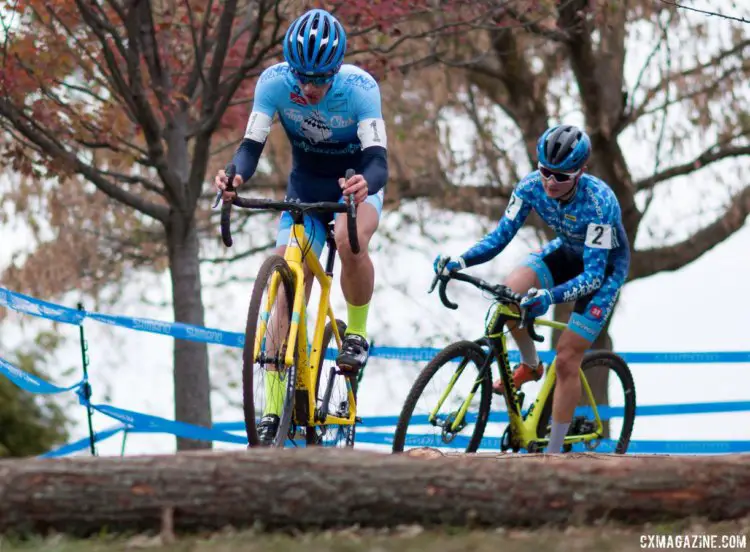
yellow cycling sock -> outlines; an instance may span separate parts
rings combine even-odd
[[[284,387],[281,381],[279,372],[277,371],[266,370],[264,378],[266,401],[267,401],[265,409],[264,415],[273,414],[280,417],[284,399]]]
[[[356,306],[352,305],[347,302],[347,308],[348,314],[346,334],[356,334],[366,339],[367,335],[366,334],[367,318],[369,306],[369,301],[366,305]]]

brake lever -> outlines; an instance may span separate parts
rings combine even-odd
[[[216,210],[221,200],[222,196],[222,192],[221,190],[217,192],[215,199],[211,207],[212,210]]]
[[[439,276],[440,275],[436,274],[435,275],[430,286],[427,292],[429,294],[433,292],[439,280]]]
[[[221,200],[223,193],[220,189],[217,193],[211,208],[213,210],[217,209]],[[229,181],[227,187],[227,191],[233,191],[233,182]],[[229,168],[235,166],[229,163],[225,169],[225,174]],[[233,179],[234,173],[231,175]],[[232,169],[235,170],[237,169]]]

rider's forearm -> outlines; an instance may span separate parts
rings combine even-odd
[[[388,174],[387,149],[379,146],[372,146],[364,149],[363,152],[361,173],[368,185],[368,195],[372,195],[378,192],[387,184]]]
[[[604,278],[604,270],[593,272],[587,270],[570,280],[551,289],[552,300],[554,304],[563,303],[577,300],[579,298],[597,291],[602,285]]]
[[[243,182],[245,182],[252,177],[256,169],[265,144],[246,138],[244,138],[239,146],[232,160],[235,165],[237,170],[237,174],[242,176]]]
[[[490,260],[499,254],[510,242],[516,233],[520,224],[515,221],[511,221],[508,217],[503,217],[498,224],[497,228],[460,256],[465,262],[466,268],[484,263]]]

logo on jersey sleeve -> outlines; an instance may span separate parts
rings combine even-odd
[[[507,218],[514,221],[523,205],[523,200],[514,192],[511,196],[508,204],[506,210],[505,214]]]
[[[244,138],[252,140],[257,142],[264,143],[270,131],[272,120],[273,119],[264,113],[253,111],[249,118]]]
[[[379,146],[387,149],[387,139],[385,126],[385,122],[381,119],[370,118],[368,119],[364,119],[359,122],[357,134],[363,149],[373,146]]]
[[[361,88],[366,91],[373,89],[377,86],[376,82],[371,77],[365,76],[359,74],[353,73],[348,76],[344,82],[344,84],[352,85]]]

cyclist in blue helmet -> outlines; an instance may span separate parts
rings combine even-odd
[[[434,262],[435,272],[460,270],[486,262],[500,253],[514,237],[532,210],[555,231],[556,237],[541,249],[531,254],[523,264],[511,272],[504,283],[525,297],[520,305],[536,317],[544,315],[553,304],[575,302],[573,313],[557,344],[555,365],[557,378],[553,397],[552,428],[547,452],[559,453],[581,395],[579,368],[583,356],[603,329],[629,272],[630,256],[629,242],[623,226],[619,202],[611,189],[604,181],[585,172],[591,149],[590,139],[584,131],[573,125],[558,125],[546,130],[537,141],[537,169],[523,178],[515,188],[497,228],[457,258],[439,255]],[[514,371],[514,384],[517,389],[526,382],[540,380],[544,370],[533,341],[525,330],[514,328],[512,333],[520,353],[520,362]],[[496,393],[504,393],[502,382],[497,380],[492,387]]]
[[[244,137],[233,158],[238,173],[233,184],[236,189],[249,180],[255,171],[275,116],[277,116],[292,146],[292,166],[287,185],[286,198],[305,202],[324,201],[342,201],[353,193],[357,204],[357,223],[360,252],[353,255],[348,241],[345,214],[337,215],[335,222],[335,237],[341,263],[341,286],[347,305],[347,327],[338,359],[339,366],[354,373],[365,365],[369,354],[366,323],[374,286],[374,268],[368,252],[368,245],[378,226],[388,174],[386,129],[382,114],[380,88],[372,76],[356,66],[343,63],[347,41],[344,29],[338,20],[325,10],[312,9],[293,21],[287,31],[283,40],[284,61],[264,70],[256,84],[254,100]],[[272,441],[278,427],[283,391],[278,372],[266,370],[264,378],[267,404],[257,431],[263,443]],[[314,254],[320,257],[331,216],[317,214],[305,216],[305,224]],[[284,212],[279,219],[275,253],[283,255],[289,240],[293,218]],[[215,187],[224,191],[223,198],[229,200],[235,194],[225,191],[227,179],[224,171],[219,171],[214,181]],[[306,274],[307,293],[309,298],[312,285],[311,274]],[[357,173],[346,181],[343,177],[349,167]]]

